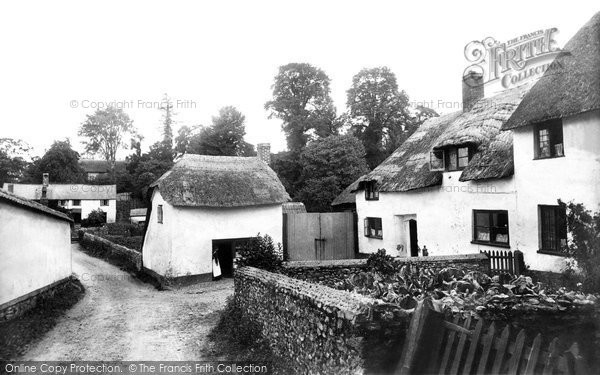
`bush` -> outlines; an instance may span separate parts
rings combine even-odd
[[[378,249],[377,252],[370,255],[367,260],[367,266],[374,272],[378,273],[382,275],[390,275],[396,272],[396,268],[394,260],[392,256],[386,254],[386,249]]]
[[[106,224],[107,233],[108,235],[127,236],[143,236],[143,226],[130,223],[117,222],[119,223],[110,223]]]
[[[564,274],[568,279],[573,278],[581,279],[583,291],[596,293],[600,291],[600,212],[592,212],[586,209],[584,205],[571,202],[567,204],[559,200],[559,205],[565,208],[566,214],[568,233],[567,252],[572,259],[564,270]]]
[[[100,209],[96,210],[91,211],[87,218],[83,219],[82,218],[81,225],[83,227],[99,227],[106,223],[106,213]]]
[[[272,238],[268,235],[260,236],[260,234],[252,238],[240,249],[240,257],[236,260],[239,267],[248,266],[259,268],[269,271],[278,271],[282,264],[282,251],[281,244],[277,244],[277,248],[276,248]]]

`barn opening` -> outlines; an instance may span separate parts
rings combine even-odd
[[[233,239],[220,239],[212,241],[213,253],[215,253],[220,265],[222,277],[230,278],[233,277],[233,273],[235,268],[235,260],[239,255],[239,253],[243,246],[249,242],[250,238],[235,238]]]

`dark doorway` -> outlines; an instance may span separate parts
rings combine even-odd
[[[235,267],[234,262],[236,257],[242,246],[248,242],[249,238],[239,238],[235,239],[213,240],[213,251],[217,251],[217,257],[221,270],[222,277],[228,278],[233,277]]]
[[[71,213],[73,217],[74,222],[78,224],[81,223],[81,218],[82,220],[81,213],[82,212],[71,212]]]
[[[217,253],[217,257],[221,269],[222,277],[233,277],[233,263],[234,257],[233,250],[232,241],[213,241],[213,249],[216,249]]]
[[[413,219],[409,220],[409,226],[410,246],[411,256],[415,257],[419,255],[418,252],[418,247],[417,226],[417,221]]]

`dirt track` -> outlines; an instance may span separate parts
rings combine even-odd
[[[61,318],[55,327],[23,356],[21,360],[192,360],[209,359],[206,336],[218,319],[218,311],[224,306],[226,298],[233,293],[233,280],[203,283],[172,291],[158,291],[153,286],[143,283],[129,274],[102,260],[88,256],[79,250],[79,245],[73,244],[73,270],[86,288],[86,296]]]

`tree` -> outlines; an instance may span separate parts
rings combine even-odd
[[[269,118],[277,117],[283,121],[282,128],[286,135],[288,149],[297,154],[302,151],[311,137],[325,137],[337,133],[336,111],[330,96],[330,79],[322,70],[306,63],[291,63],[280,67],[272,87],[273,93],[273,99],[265,104],[265,109],[270,111]]]
[[[173,145],[173,133],[172,126],[174,121],[173,120],[174,113],[173,112],[173,105],[168,95],[164,94],[163,101],[160,110],[163,112],[162,117],[163,121],[162,126],[162,131],[163,139],[157,147],[161,148],[160,152],[164,158],[167,158],[173,161],[174,154]]]
[[[81,126],[79,130],[78,135],[88,138],[83,142],[85,146],[85,152],[91,154],[101,154],[111,167],[111,174],[114,175],[117,151],[121,148],[127,148],[128,145],[124,142],[128,135],[132,136],[136,134],[136,130],[131,119],[122,109],[111,106],[105,109],[99,109],[92,115],[87,115],[87,119]]]
[[[353,77],[352,85],[347,94],[347,104],[351,117],[353,134],[361,140],[365,148],[367,162],[371,169],[376,166],[396,148],[401,134],[409,130],[414,125],[408,112],[408,97],[404,91],[399,91],[395,75],[388,67],[377,67],[370,69],[363,69]]]
[[[71,148],[70,140],[67,139],[63,141],[54,141],[52,145],[40,159],[35,159],[28,167],[23,182],[36,183],[42,183],[42,173],[48,173],[50,178],[50,183],[79,183],[84,181],[84,172],[79,163],[80,154]]]
[[[196,129],[191,129],[187,128],[180,132],[178,138],[177,147],[179,150],[185,146],[188,152],[197,154],[221,156],[251,156],[255,154],[253,146],[244,141],[244,137],[246,133],[245,126],[245,116],[233,106],[227,106],[220,109],[218,116],[213,117],[211,127],[199,127]],[[185,135],[193,134],[190,139],[186,142]]]
[[[24,141],[10,138],[0,138],[0,187],[6,182],[14,182],[21,178],[27,165],[25,158],[31,149]]]
[[[368,172],[365,156],[365,151],[360,141],[356,137],[349,135],[339,135],[311,141],[301,155],[301,161],[303,178],[302,185],[297,195],[298,199],[305,203],[307,210],[322,212],[331,210],[331,202],[344,189],[362,175]]]

